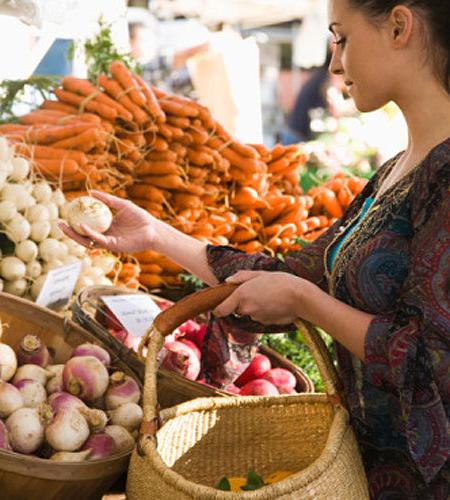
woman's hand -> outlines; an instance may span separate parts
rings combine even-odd
[[[238,272],[226,280],[228,282],[241,284],[234,292],[213,311],[216,316],[226,316],[232,313],[249,316],[253,320],[265,324],[290,324],[296,319],[305,315],[307,311],[303,306],[304,298],[308,296],[312,287],[316,287],[312,283],[292,274],[282,272],[248,271]]]
[[[82,225],[82,229],[86,232],[87,238],[77,233],[64,223],[60,223],[61,228],[65,234],[87,248],[105,248],[114,252],[136,252],[145,250],[151,248],[156,240],[157,232],[156,226],[161,223],[147,212],[129,201],[104,193],[96,191],[92,191],[92,196],[100,200],[113,209],[114,213],[113,221],[108,231],[102,234],[92,230],[87,225]]]

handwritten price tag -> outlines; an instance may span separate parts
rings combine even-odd
[[[56,310],[63,307],[69,300],[72,295],[73,291],[81,270],[81,261],[69,265],[60,267],[49,271],[46,279],[36,300],[36,304]]]
[[[130,335],[138,337],[143,336],[152,323],[155,318],[159,313],[160,309],[154,301],[148,296],[144,294],[123,294],[125,295],[103,296],[100,298],[117,318]]]

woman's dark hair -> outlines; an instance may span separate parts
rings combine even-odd
[[[350,6],[363,11],[367,16],[375,21],[388,16],[393,8],[399,5],[403,5],[410,8],[419,14],[425,23],[427,38],[437,46],[438,50],[434,47],[429,47],[429,54],[433,57],[438,76],[447,92],[450,93],[450,0],[349,0]]]

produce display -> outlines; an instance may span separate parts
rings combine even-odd
[[[201,372],[201,363],[204,338],[208,324],[192,320],[188,320],[175,330],[172,335],[165,338],[164,345],[159,356],[160,367],[177,373],[191,380],[203,384],[207,383]],[[254,395],[271,396],[283,394],[296,394],[297,379],[292,372],[285,368],[272,366],[271,360],[265,354],[257,353],[247,368],[234,383],[222,388],[227,392],[238,395]],[[102,321],[107,328],[111,335],[126,346],[137,351],[139,345],[140,337],[134,337],[128,334],[118,319],[109,308],[103,306],[101,315]],[[172,304],[168,301],[162,299],[154,301],[162,311]]]
[[[94,188],[129,198],[152,214],[195,238],[215,244],[229,244],[248,252],[265,251],[273,255],[297,249],[305,241],[311,241],[332,224],[338,212],[335,200],[301,194],[298,169],[308,159],[302,147],[277,145],[271,149],[258,145],[243,144],[232,137],[212,117],[208,109],[196,102],[149,86],[120,61],[112,61],[107,72],[98,74],[94,82],[69,76],[62,79],[60,87],[54,90],[55,100],[45,100],[41,108],[19,118],[20,123],[0,125],[0,132],[16,143],[18,153],[32,159],[37,170],[49,180],[59,183],[69,199],[76,198]],[[149,251],[134,255],[141,265],[140,283],[150,289],[179,284],[181,268],[157,253]],[[357,179],[353,188],[342,192],[341,207],[358,192]]]
[[[6,343],[0,343],[0,449],[57,461],[80,461],[107,458],[119,453],[132,450],[135,443],[134,437],[144,414],[140,405],[141,393],[138,383],[131,377],[112,367],[109,353],[100,346],[90,343],[85,343],[74,348],[69,359],[63,364],[52,364],[52,353],[36,335],[26,334],[15,351]]]

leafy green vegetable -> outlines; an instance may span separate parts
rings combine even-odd
[[[242,486],[241,489],[245,491],[250,491],[258,489],[264,486],[265,486],[265,484],[261,476],[252,471],[251,470],[247,475],[247,481],[246,485]]]
[[[300,332],[296,331],[291,333],[273,334],[265,334],[261,336],[261,342],[273,349],[288,359],[303,370],[307,376],[311,379],[317,392],[324,392],[325,388],[321,377],[318,371],[315,361],[305,343]],[[331,347],[332,339],[324,333],[322,336],[326,343],[327,347]]]
[[[103,73],[108,74],[108,68],[110,63],[117,60],[122,61],[133,73],[141,74],[142,70],[139,64],[130,53],[120,52],[114,44],[111,32],[111,25],[106,23],[101,17],[98,22],[99,26],[99,32],[91,39],[86,40],[83,45],[85,52],[85,61],[88,68],[88,77],[94,84],[99,73]],[[69,58],[73,58],[75,47],[73,43],[69,52]]]
[[[218,483],[215,488],[223,491],[231,491],[231,486],[229,480],[225,477],[223,477]]]
[[[24,104],[31,110],[38,108],[41,104],[41,100],[49,99],[53,90],[58,86],[61,77],[53,76],[33,75],[26,79],[20,80],[5,80],[0,83],[0,122],[4,123],[18,121],[13,109],[14,105]]]

